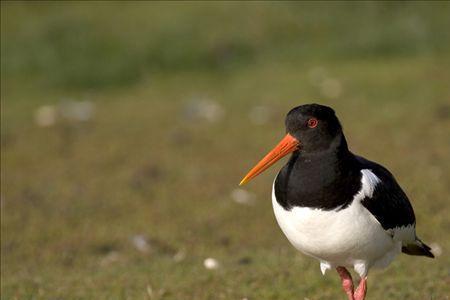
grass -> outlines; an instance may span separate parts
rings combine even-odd
[[[343,299],[336,273],[321,277],[318,262],[296,252],[280,231],[274,219],[270,201],[270,185],[281,162],[244,188],[257,199],[252,207],[233,202],[230,195],[248,169],[283,136],[283,116],[293,106],[314,101],[334,106],[343,124],[351,150],[388,166],[408,194],[416,211],[418,235],[426,242],[439,244],[444,254],[432,260],[401,255],[387,270],[370,273],[368,299],[449,299],[448,251],[450,247],[448,211],[450,156],[449,54],[448,19],[449,6],[445,3],[344,4],[238,3],[207,4],[199,3],[67,4],[2,2],[1,219],[1,299]],[[46,129],[35,125],[34,112],[42,105],[59,105],[68,99],[88,100],[95,104],[95,116],[87,123],[61,121]],[[186,113],[200,99],[207,99],[222,108],[224,115],[214,123]],[[264,124],[254,124],[248,113],[262,104],[270,113]],[[131,240],[142,234],[151,248],[147,251],[138,251]],[[221,268],[207,271],[202,264],[206,257],[217,258]]]

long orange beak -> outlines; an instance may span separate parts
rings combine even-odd
[[[277,161],[283,157],[299,148],[300,142],[295,138],[288,133],[278,144],[275,148],[268,153],[254,168],[249,171],[247,175],[243,178],[239,185],[243,185],[249,181],[253,178],[260,174],[272,165]]]

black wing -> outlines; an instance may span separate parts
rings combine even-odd
[[[385,230],[393,229],[399,227],[411,225],[415,225],[415,217],[413,209],[406,195],[396,181],[392,174],[387,169],[380,165],[357,156],[358,161],[362,164],[362,168],[370,169],[381,181],[376,186],[373,194],[371,198],[367,197],[362,201],[363,206],[367,208],[375,217],[380,223]]]
[[[415,227],[415,217],[413,209],[407,196],[398,184],[393,176],[387,169],[380,165],[358,156],[356,156],[357,160],[361,163],[362,168],[369,169],[381,180],[375,187],[373,195],[362,200],[362,204],[380,223],[384,230],[390,231],[394,236],[396,230],[404,226],[411,226]],[[429,246],[423,243],[415,234],[414,229],[410,241],[403,241],[402,250],[405,254],[434,257]]]

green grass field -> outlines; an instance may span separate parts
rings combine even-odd
[[[1,299],[345,299],[335,272],[321,276],[318,262],[295,251],[276,224],[271,208],[271,184],[281,162],[244,187],[252,201],[243,204],[232,200],[242,176],[283,136],[285,112],[297,105],[316,101],[333,107],[341,119],[351,150],[388,167],[408,194],[416,211],[418,235],[426,242],[441,249],[442,254],[433,260],[402,255],[385,271],[373,270],[369,275],[368,299],[450,299],[450,217],[450,5],[448,3],[397,2],[393,3],[214,3],[105,3],[22,3],[1,2]],[[95,108],[84,122],[71,115],[71,104],[81,101]],[[44,105],[51,105],[57,121],[44,124],[35,122],[36,115]],[[219,262],[218,269],[205,269],[204,260],[210,256]]]

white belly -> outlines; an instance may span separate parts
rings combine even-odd
[[[294,247],[300,251],[321,261],[322,272],[329,268],[340,266],[353,267],[362,276],[366,276],[368,269],[375,264],[387,265],[401,249],[401,243],[394,241],[390,235],[382,228],[380,224],[360,202],[366,191],[363,184],[362,190],[355,197],[350,205],[344,209],[327,211],[302,207],[295,207],[288,211],[276,202],[275,190],[272,191],[272,202],[276,219],[283,232]]]

